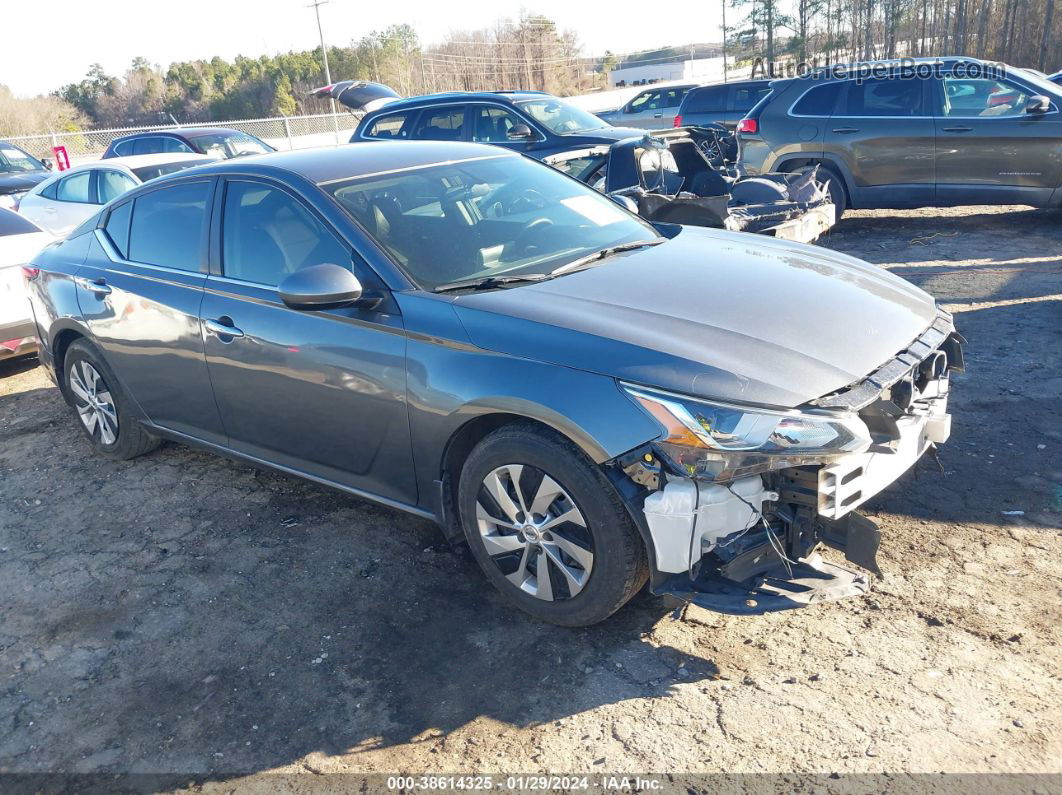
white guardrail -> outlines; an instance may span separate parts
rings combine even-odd
[[[132,133],[148,131],[164,131],[175,127],[202,128],[222,127],[240,130],[255,136],[278,149],[285,150],[334,145],[348,141],[360,118],[352,113],[342,113],[241,120],[78,131],[4,138],[38,158],[53,158],[53,147],[64,146],[72,164],[99,159],[113,139]]]

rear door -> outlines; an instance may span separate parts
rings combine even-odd
[[[284,187],[270,181],[244,177],[227,179],[216,215],[218,232],[213,245],[214,269],[208,280],[201,313],[206,333],[206,354],[218,409],[234,450],[294,471],[403,502],[417,502],[405,398],[405,337],[401,319],[389,296],[380,306],[311,311],[290,309],[281,301],[276,287],[286,275],[306,266],[330,263],[353,269],[367,290],[379,281],[367,266],[354,258],[353,250],[307,202]]]
[[[206,270],[207,219],[213,179],[199,179],[167,184],[109,208],[85,262],[75,275],[79,306],[92,335],[121,381],[151,421],[167,429],[223,446],[226,440],[208,379],[199,316]]]
[[[825,126],[824,153],[843,164],[852,178],[850,192],[853,207],[899,207],[932,205],[934,198],[934,160],[935,130],[930,108],[931,80],[894,76],[847,81],[833,116]]]
[[[936,174],[938,203],[945,205],[984,203],[1012,203],[1047,204],[1054,190],[1062,184],[1062,113],[1053,97],[1049,113],[1027,114],[1026,105],[1037,90],[1008,77],[981,76],[969,77],[950,70],[935,85],[934,109],[936,133]]]

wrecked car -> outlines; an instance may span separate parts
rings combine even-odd
[[[835,210],[824,183],[819,180],[816,168],[793,174],[772,173],[749,177],[740,175],[732,165],[733,135],[721,127],[679,129],[628,139],[609,146],[586,147],[546,157],[543,161],[622,201],[628,198],[641,216],[651,221],[685,224],[765,234],[797,242],[812,242],[835,224]]]
[[[63,241],[46,248],[25,269],[42,364],[57,383],[87,444],[103,456],[126,460],[152,451],[166,438],[295,475],[437,522],[451,541],[464,540],[488,579],[512,605],[551,623],[579,627],[606,619],[648,583],[652,592],[724,612],[748,613],[802,606],[864,592],[877,565],[878,529],[855,511],[950,436],[949,376],[963,367],[962,344],[950,317],[923,291],[882,269],[840,253],[755,235],[648,221],[540,162],[494,147],[454,142],[381,142],[375,145],[311,149],[222,161],[154,179],[112,201]],[[842,550],[847,562],[829,562],[819,554],[824,544]]]

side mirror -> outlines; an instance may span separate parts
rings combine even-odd
[[[530,127],[526,124],[518,123],[508,132],[508,138],[513,139],[527,139],[532,138],[534,134]]]
[[[1043,114],[1048,113],[1051,109],[1051,103],[1048,97],[1041,95],[1032,95],[1029,99],[1024,110],[1026,114]]]
[[[621,194],[612,194],[608,197],[617,204],[632,213],[636,215],[638,214],[638,204],[629,196]]]
[[[351,271],[336,264],[325,263],[301,269],[283,279],[277,287],[280,297],[286,305],[294,309],[315,310],[335,308],[352,305],[362,297],[362,287],[358,279]]]
[[[54,170],[54,161],[50,158],[42,158],[41,161],[45,168],[50,171]]]

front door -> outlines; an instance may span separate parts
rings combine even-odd
[[[75,275],[79,305],[86,323],[109,365],[150,420],[156,425],[217,444],[226,443],[207,373],[199,315],[206,275],[207,209],[214,181],[201,179],[180,182],[143,194],[109,209],[103,228],[96,230],[88,258]]]
[[[931,114],[926,110],[930,81],[903,76],[892,76],[847,82],[834,114],[825,126],[824,151],[843,164],[852,176],[851,195],[853,207],[915,207],[932,205],[934,197],[934,123]]]
[[[1062,115],[1055,101],[1047,113],[1027,114],[1026,107],[1035,90],[1008,78],[982,76],[972,77],[946,72],[937,84],[935,107],[937,200],[942,205],[1009,203],[1046,204],[1054,190],[1062,184]]]
[[[242,178],[228,180],[222,196],[217,271],[208,276],[202,310],[208,366],[218,407],[233,450],[304,474],[406,503],[416,503],[405,389],[405,338],[401,318],[387,301],[379,306],[312,311],[290,309],[281,301],[276,287],[287,274],[311,265],[330,263],[352,268],[365,285],[375,277],[360,261],[355,266],[352,249],[300,198],[272,182]]]

